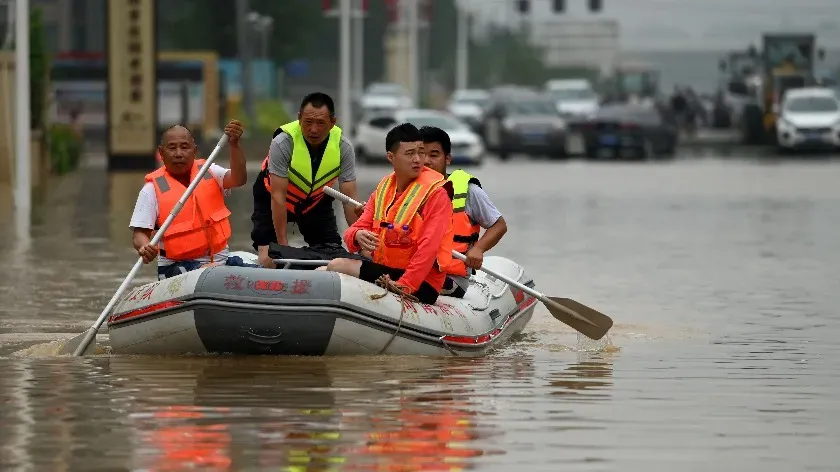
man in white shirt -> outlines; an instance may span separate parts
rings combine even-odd
[[[233,120],[225,127],[230,153],[230,169],[213,163],[201,181],[167,230],[158,247],[154,247],[150,243],[154,231],[161,226],[205,161],[196,159],[197,148],[191,132],[183,126],[174,126],[165,131],[158,150],[164,166],[146,176],[146,183],[140,191],[130,223],[133,234],[133,245],[146,264],[150,263],[160,254],[158,261],[158,275],[160,280],[194,270],[210,263],[243,266],[257,266],[244,263],[240,257],[229,257],[228,239],[231,233],[229,218],[230,212],[224,203],[224,196],[230,194],[230,189],[244,185],[247,181],[245,158],[240,144],[243,128],[240,122]]]

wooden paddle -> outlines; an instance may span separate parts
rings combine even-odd
[[[86,332],[82,333],[67,341],[59,351],[59,355],[72,353],[73,356],[80,356],[86,354],[101,325],[109,315],[127,287],[132,281],[143,264],[143,258],[139,257],[137,261],[108,303],[95,322]],[[223,147],[227,144],[228,136],[224,134],[213,151],[199,170],[187,189],[174,207],[165,221],[156,232],[150,243],[152,245],[157,245],[170,225],[182,208],[218,155]]]
[[[595,340],[601,339],[613,326],[613,322],[610,317],[576,301],[568,298],[550,297],[520,283],[486,268],[482,267],[481,271],[527,293],[541,301],[555,318],[588,337]],[[354,200],[340,192],[330,187],[325,187],[323,192],[345,203],[359,206],[361,203]],[[452,255],[459,260],[466,261],[465,255],[453,250]]]

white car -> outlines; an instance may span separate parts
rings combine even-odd
[[[552,80],[546,83],[545,91],[551,96],[555,103],[558,111],[563,117],[570,120],[579,119],[581,120],[593,117],[599,108],[599,97],[593,90],[591,85],[587,79],[563,79],[561,80]]]
[[[777,122],[777,143],[780,150],[785,151],[804,149],[822,148],[831,149],[840,147],[840,100],[832,89],[819,87],[809,87],[788,90],[784,95]]]
[[[479,89],[466,89],[453,92],[448,107],[448,111],[455,116],[469,125],[475,130],[479,129],[484,110],[490,99],[490,95],[487,91]]]
[[[481,137],[474,132],[464,123],[455,117],[446,113],[435,110],[419,109],[407,109],[388,114],[378,114],[365,117],[358,125],[354,146],[357,159],[363,162],[387,162],[385,146],[385,138],[389,130],[398,124],[407,122],[413,124],[417,127],[430,126],[441,128],[449,134],[452,147],[451,153],[453,164],[465,164],[480,165],[484,157],[485,150]]]
[[[386,112],[401,109],[414,107],[413,102],[407,92],[401,85],[393,83],[372,83],[365,89],[364,93],[360,99],[360,106],[362,113]]]

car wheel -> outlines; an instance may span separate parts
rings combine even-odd
[[[652,141],[649,139],[644,139],[643,145],[640,151],[640,160],[653,160],[657,158],[657,153],[654,146]]]
[[[560,148],[552,151],[550,155],[550,157],[554,160],[568,159],[568,154],[566,148],[562,147]]]
[[[366,151],[363,146],[359,145],[355,147],[355,153],[357,162],[362,163],[368,163],[369,159]]]
[[[486,128],[486,135],[485,137],[488,148],[493,149],[498,149],[501,153],[501,135],[500,137],[501,129],[501,124],[499,120],[494,118],[488,120]]]

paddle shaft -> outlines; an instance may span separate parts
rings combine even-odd
[[[179,200],[175,205],[167,218],[156,232],[149,245],[157,245],[186,202],[200,182],[228,140],[226,133],[219,141],[213,151],[199,170],[195,177]],[[95,322],[87,331],[83,340],[75,350],[72,356],[79,356],[83,354],[90,343],[95,337],[98,330],[124,292],[127,287],[132,281],[143,264],[143,258],[139,257],[131,270],[121,284]]]
[[[580,321],[594,326],[595,324],[571,310],[557,303],[550,299],[545,295],[527,286],[495,272],[490,269],[482,267],[480,270],[487,274],[521,290],[538,299],[545,304],[549,304]],[[349,204],[360,206],[362,203],[358,202],[344,194],[328,186],[324,186],[324,192],[330,196]],[[466,261],[466,256],[454,250],[453,249],[452,256],[462,261]]]

